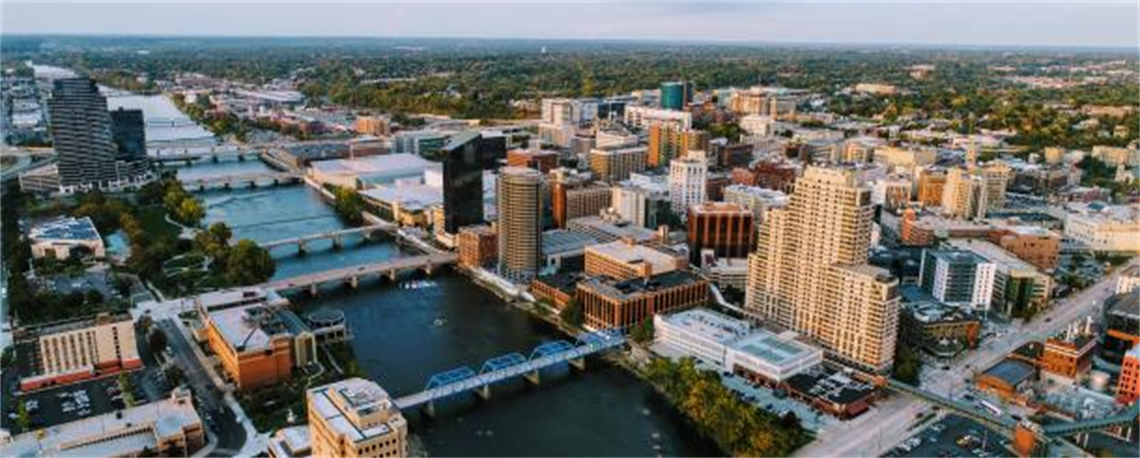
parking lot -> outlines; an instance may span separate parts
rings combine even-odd
[[[1010,457],[1015,455],[1008,449],[1010,442],[1007,438],[970,419],[952,414],[949,414],[901,443],[883,456],[890,457],[968,457],[984,458],[995,457]]]
[[[11,402],[6,402],[3,421],[5,428],[10,430],[17,429],[17,405],[24,402],[28,412],[32,429],[43,428],[74,421],[111,412],[125,407],[128,396],[132,396],[136,404],[148,402],[148,398],[138,382],[145,371],[137,371],[126,375],[134,389],[129,395],[121,393],[118,375],[35,392],[19,396]]]

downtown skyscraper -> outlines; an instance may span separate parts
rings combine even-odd
[[[866,264],[870,246],[873,208],[870,189],[861,183],[859,170],[851,167],[835,168],[809,167],[797,181],[788,208],[770,209],[761,227],[755,252],[750,256],[745,309],[749,314],[764,321],[802,333],[820,344],[832,357],[869,371],[884,372],[892,367],[896,341],[898,314],[898,281],[885,270]]]
[[[148,171],[141,112],[129,111],[113,116],[108,110],[106,98],[101,95],[95,82],[89,78],[82,77],[55,80],[51,96],[47,103],[50,131],[57,156],[62,191],[69,192],[85,189],[114,189],[133,184],[145,179]],[[116,127],[115,120],[119,120],[123,124]],[[123,145],[116,144],[116,140],[123,141]]]
[[[496,185],[499,274],[515,282],[528,282],[536,276],[541,265],[542,249],[542,175],[535,170],[521,167],[505,167],[500,170]]]

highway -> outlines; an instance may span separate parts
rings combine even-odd
[[[924,373],[933,372],[928,378],[931,382],[922,387],[939,394],[952,395],[959,392],[971,383],[975,372],[990,367],[1011,351],[1031,341],[1044,339],[1059,331],[1071,322],[1099,311],[1101,306],[1114,292],[1117,279],[1126,268],[1140,263],[1140,258],[1133,258],[1130,262],[1117,268],[1114,273],[1088,288],[1068,297],[1054,302],[1048,311],[1039,315],[1032,321],[998,339],[992,339],[952,365],[947,372],[924,366]],[[910,435],[910,429],[917,418],[932,408],[931,404],[916,398],[896,395],[854,420],[822,433],[817,440],[797,451],[796,457],[844,456],[880,456]]]

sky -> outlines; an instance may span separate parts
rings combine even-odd
[[[235,4],[208,0],[191,3],[159,0],[106,3],[92,0],[67,2],[7,0],[0,3],[0,31],[5,34],[89,34],[110,35],[434,37],[574,39],[609,39],[813,43],[1024,46],[1137,47],[1140,42],[1140,1],[1122,0],[1095,3],[1033,0],[993,2],[966,0],[951,3],[914,0],[771,2],[738,2],[726,3],[640,0],[621,3],[582,2],[570,3],[548,0],[483,2],[479,0],[407,3],[360,0],[350,3],[253,0]]]

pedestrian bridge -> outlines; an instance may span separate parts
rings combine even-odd
[[[484,399],[490,399],[490,386],[499,382],[521,377],[537,385],[539,381],[539,371],[565,362],[583,370],[586,356],[621,346],[626,340],[619,330],[604,330],[580,334],[573,343],[565,340],[558,340],[541,344],[533,349],[528,357],[518,352],[492,358],[484,362],[478,372],[466,365],[431,376],[423,391],[396,399],[394,404],[402,410],[421,408],[430,416],[434,414],[434,402],[439,400],[473,391]]]
[[[450,253],[440,253],[415,256],[400,257],[379,262],[359,265],[306,274],[264,283],[258,286],[264,289],[279,291],[294,290],[308,288],[311,294],[316,295],[321,285],[336,282],[343,282],[355,288],[359,285],[359,280],[363,277],[376,275],[388,277],[393,280],[399,272],[409,270],[421,270],[430,275],[436,267],[452,264],[457,260],[457,255]]]

